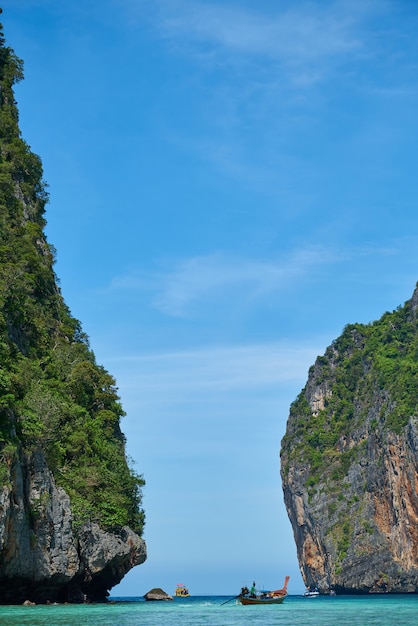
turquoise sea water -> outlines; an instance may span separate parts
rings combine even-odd
[[[176,599],[171,602],[146,602],[141,598],[119,599],[114,603],[103,605],[63,605],[27,607],[21,606],[0,606],[0,626],[11,626],[210,626],[277,626],[418,626],[418,596],[410,595],[396,596],[366,596],[303,598],[299,596],[288,596],[282,605],[258,606],[242,606],[234,600],[222,605],[229,598],[220,596],[200,596]]]

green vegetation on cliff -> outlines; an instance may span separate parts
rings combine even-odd
[[[107,529],[128,525],[141,536],[145,517],[141,505],[141,488],[145,482],[129,466],[125,453],[125,441],[119,425],[123,412],[113,377],[98,364],[78,321],[73,318],[60,293],[54,271],[54,248],[47,243],[44,233],[44,210],[48,199],[40,160],[21,137],[18,121],[18,113],[12,86],[23,78],[23,64],[6,44],[0,27],[0,450],[0,481],[9,481],[9,471],[16,455],[42,449],[57,483],[65,489],[71,498],[75,525],[91,519]]]
[[[354,430],[363,427],[367,433],[377,429],[381,432],[389,431],[399,434],[413,416],[418,416],[418,319],[411,299],[392,313],[385,313],[379,320],[367,325],[353,324],[347,326],[340,337],[328,348],[324,356],[319,357],[310,371],[310,384],[321,390],[323,403],[320,409],[314,410],[310,402],[309,385],[305,387],[291,406],[288,430],[282,442],[282,454],[288,463],[293,458],[304,458],[311,471],[306,486],[311,487],[322,478],[324,468],[334,467],[334,480],[345,476],[354,456],[359,452],[360,442],[345,449],[344,442]]]
[[[339,593],[418,592],[418,565],[415,552],[410,547],[416,544],[417,492],[418,403],[418,284],[412,298],[394,311],[369,324],[350,324],[310,369],[306,385],[292,405],[281,449],[281,472],[285,502],[295,536],[300,567],[307,584],[314,584],[326,593],[332,587]]]

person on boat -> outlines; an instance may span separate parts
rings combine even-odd
[[[254,581],[253,584],[251,587],[250,591],[250,595],[251,597],[255,597],[256,595],[256,584]]]
[[[241,595],[244,596],[249,595],[249,590],[247,586],[245,586],[241,588]]]

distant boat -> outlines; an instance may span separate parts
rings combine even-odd
[[[303,594],[303,597],[316,597],[320,595],[318,588],[316,587],[310,586],[312,587],[307,588]]]
[[[261,592],[252,597],[245,595],[240,595],[239,600],[242,605],[249,605],[272,604],[282,604],[284,600],[285,596],[278,596],[274,597],[268,594],[269,592],[263,593],[265,592]]]
[[[175,593],[175,597],[190,597],[189,591],[187,587],[186,586],[182,584],[178,584],[176,587]]]
[[[268,591],[264,590],[256,591],[253,587],[251,592],[247,587],[243,587],[238,598],[242,605],[250,605],[273,604],[282,604],[287,594],[287,587],[290,576],[286,576],[283,588],[273,591]]]

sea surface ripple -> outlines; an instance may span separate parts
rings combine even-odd
[[[176,598],[171,602],[146,602],[142,597],[134,598],[113,598],[109,604],[79,605],[0,606],[0,626],[225,626],[324,626],[418,626],[418,595],[409,595],[346,596],[307,598],[290,594],[282,605],[258,606],[240,606],[232,596],[196,596],[188,598]]]

